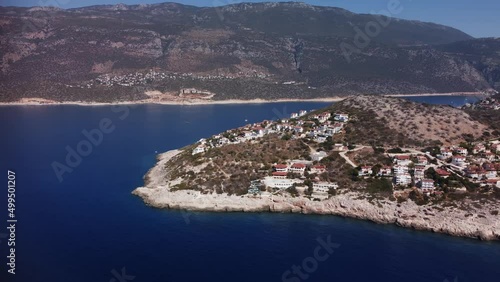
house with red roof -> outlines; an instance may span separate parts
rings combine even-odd
[[[294,172],[292,173],[304,174],[306,167],[306,165],[301,163],[295,163],[290,167],[289,171]]]
[[[437,169],[435,170],[437,174],[441,177],[446,178],[450,176],[451,174],[451,173],[444,169]]]
[[[461,166],[460,167],[465,165],[466,157],[461,155],[457,155],[452,157],[452,164],[457,166]]]
[[[486,147],[482,144],[477,144],[473,149],[473,154],[477,154],[483,152],[487,151],[486,150]]]
[[[272,175],[274,179],[286,179],[287,177],[287,172],[273,172]]]
[[[284,173],[288,172],[288,165],[284,164],[277,164],[273,166],[275,172],[286,172]]]
[[[361,169],[359,173],[359,176],[368,176],[372,174],[373,172],[372,167],[370,166],[365,166],[361,167]]]
[[[465,156],[468,155],[468,151],[467,149],[462,147],[459,147],[455,149],[456,154],[457,153]]]
[[[406,166],[410,164],[411,164],[411,159],[409,155],[396,155],[394,159],[394,162],[401,166]]]
[[[453,155],[453,151],[451,150],[447,147],[444,147],[440,149],[440,155],[439,153],[438,158],[442,159],[446,159],[452,157]]]
[[[378,174],[378,176],[385,177],[392,176],[392,167],[390,166],[385,166],[381,168]]]
[[[428,159],[424,156],[420,155],[418,156],[417,157],[417,162],[419,165],[423,165],[424,166],[428,165]]]
[[[426,167],[422,165],[416,165],[414,169],[414,177],[417,179],[423,179],[425,175],[425,173]]]
[[[326,172],[326,166],[322,165],[316,165],[311,168],[311,173],[320,174]]]

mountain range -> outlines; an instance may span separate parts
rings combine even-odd
[[[104,5],[62,10],[50,7],[0,7],[0,102],[10,102],[30,98],[40,98],[56,101],[114,102],[119,101],[136,101],[151,98],[151,93],[160,93],[160,97],[177,97],[187,93],[192,96],[215,100],[241,99],[296,99],[317,98],[355,94],[398,94],[490,91],[500,88],[500,39],[490,38],[476,39],[457,29],[437,24],[405,20],[378,15],[356,14],[340,8],[314,6],[297,2],[245,3],[216,7],[198,7],[172,3],[144,5]]]

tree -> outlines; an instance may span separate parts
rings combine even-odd
[[[380,171],[382,167],[380,164],[376,164],[376,165],[372,167],[372,176],[374,176],[378,175],[378,174]]]
[[[309,196],[311,196],[313,194],[313,190],[314,191],[312,186],[311,186],[309,187],[308,187],[304,193]]]
[[[398,148],[393,148],[388,150],[387,152],[393,154],[399,154],[403,153],[403,150],[401,148],[397,147]]]
[[[359,181],[359,170],[355,168],[353,168],[352,170],[351,168],[350,175],[352,180],[355,181]]]
[[[388,193],[392,192],[392,185],[390,181],[385,178],[380,178],[382,179],[372,179],[368,180],[367,189],[368,192],[373,193]]]
[[[298,196],[298,192],[296,188],[295,184],[290,187],[285,190],[291,194],[291,195],[295,197]]]

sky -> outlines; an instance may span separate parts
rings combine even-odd
[[[393,1],[399,1],[402,8],[401,12],[392,16],[398,18],[431,22],[447,25],[461,30],[475,37],[500,37],[500,0],[303,0],[301,1],[314,5],[340,7],[356,13],[383,13],[388,10],[388,5]],[[58,0],[0,0],[0,6],[56,6],[62,8],[70,8],[93,5],[122,3],[127,4],[147,4],[165,2],[176,2],[190,5],[210,7],[245,2],[270,2],[270,0],[166,0]]]

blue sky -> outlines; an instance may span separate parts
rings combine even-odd
[[[450,26],[457,28],[475,37],[500,37],[500,0],[494,0],[386,0],[302,0],[313,5],[331,6],[340,7],[358,13],[365,13],[378,12],[383,10],[387,10],[388,3],[392,1],[400,1],[403,10],[398,14],[393,16],[400,18],[433,22]],[[87,0],[83,1],[79,0],[0,0],[0,5],[5,6],[58,6],[62,8],[69,8],[92,5],[105,4],[115,4],[120,3],[131,4],[168,2],[167,1],[149,0]],[[245,2],[267,2],[260,0],[175,0],[171,2],[176,2],[199,6],[213,6]]]

